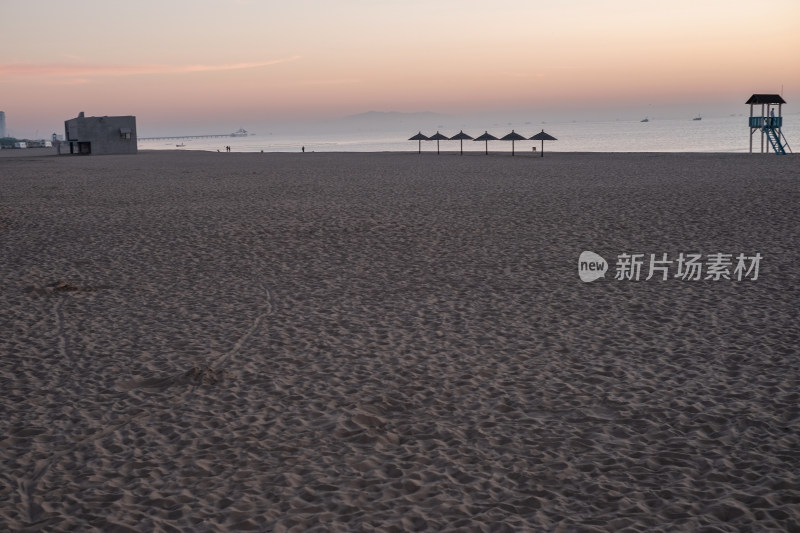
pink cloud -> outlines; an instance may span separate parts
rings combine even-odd
[[[176,74],[236,70],[266,67],[282,63],[298,60],[300,56],[289,57],[260,62],[237,63],[218,65],[161,65],[157,64],[123,65],[92,65],[60,64],[0,64],[0,75],[24,77],[31,76],[58,77],[116,76],[156,74]]]

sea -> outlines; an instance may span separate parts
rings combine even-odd
[[[528,138],[543,130],[558,140],[544,142],[544,152],[679,152],[744,153],[749,151],[750,133],[747,115],[736,116],[671,119],[650,119],[646,122],[617,120],[609,121],[529,122],[447,127],[445,123],[438,130],[449,138],[462,130],[474,138],[486,132],[500,138],[513,131]],[[179,137],[148,140],[145,130],[140,132],[139,150],[180,150],[225,151],[228,145],[233,152],[375,152],[412,152],[437,153],[437,141],[409,141],[409,137],[417,134],[418,130],[356,128],[322,132],[281,132],[277,127],[275,131],[258,131],[235,137],[187,138]],[[487,148],[490,153],[512,152],[512,142],[499,140],[487,142],[465,140],[462,145],[465,153],[483,153]],[[800,147],[800,113],[784,116],[783,134],[790,143]],[[542,150],[541,141],[514,141],[513,149],[517,154]],[[443,140],[438,142],[438,151],[452,153],[463,149],[459,141]],[[753,136],[753,151],[761,151],[760,132]],[[181,132],[177,135],[203,135],[208,132]],[[436,130],[422,128],[422,133],[428,136],[433,135]]]

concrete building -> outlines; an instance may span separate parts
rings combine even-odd
[[[65,141],[59,144],[59,154],[133,154],[138,153],[135,116],[93,117],[85,117],[82,111],[77,118],[65,121]],[[69,145],[67,153],[65,144]]]
[[[5,113],[2,111],[0,111],[0,138],[2,138],[6,137],[6,132]]]

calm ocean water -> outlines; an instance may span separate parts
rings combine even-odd
[[[461,129],[475,138],[486,130],[498,138],[514,130],[527,138],[544,129],[559,140],[545,143],[545,152],[716,152],[743,153],[749,150],[748,116],[708,117],[698,121],[687,119],[652,119],[648,122],[631,121],[527,123],[468,127],[461,125],[451,128],[445,126],[439,129],[447,137],[453,136]],[[227,137],[200,139],[141,140],[138,147],[143,150],[188,150],[225,151],[226,145],[236,152],[299,152],[303,146],[306,151],[325,152],[353,152],[418,151],[417,142],[406,140],[418,131],[368,131],[364,130],[332,133],[283,134],[279,132],[257,133],[244,137]],[[795,152],[800,146],[800,126],[800,113],[784,116],[784,134]],[[533,147],[541,150],[541,141],[527,141],[515,142],[516,153],[531,152]],[[511,152],[511,143],[505,141],[489,141],[489,152]],[[464,152],[484,152],[484,142],[464,141]],[[459,141],[439,141],[441,151],[459,151]],[[422,141],[422,152],[436,152],[436,141]],[[757,134],[754,138],[754,149],[758,151],[760,139]],[[432,135],[436,131],[423,129],[423,134]],[[205,132],[182,132],[188,135],[200,135]]]

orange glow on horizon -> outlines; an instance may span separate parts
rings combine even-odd
[[[753,92],[778,92],[785,85],[787,101],[800,99],[800,60],[790,51],[800,49],[800,39],[792,24],[800,18],[800,4],[791,0],[770,0],[769,50],[750,38],[754,29],[765,27],[749,4],[739,1],[677,2],[658,6],[625,0],[600,3],[578,0],[549,6],[506,0],[491,4],[469,0],[428,3],[417,0],[396,4],[349,0],[308,10],[301,4],[272,5],[244,2],[226,6],[224,18],[215,3],[178,1],[167,4],[146,0],[133,7],[92,0],[81,13],[92,12],[95,21],[87,21],[67,6],[55,6],[53,16],[43,21],[35,16],[36,7],[23,2],[5,5],[0,30],[17,51],[0,60],[0,95],[10,124],[59,124],[82,109],[91,114],[133,114],[160,123],[197,120],[197,116],[263,120],[340,116],[370,110],[464,113],[508,109],[545,109],[635,106],[655,104],[695,106],[735,95],[737,105]],[[93,32],[75,32],[63,43],[63,28],[93,23]]]

